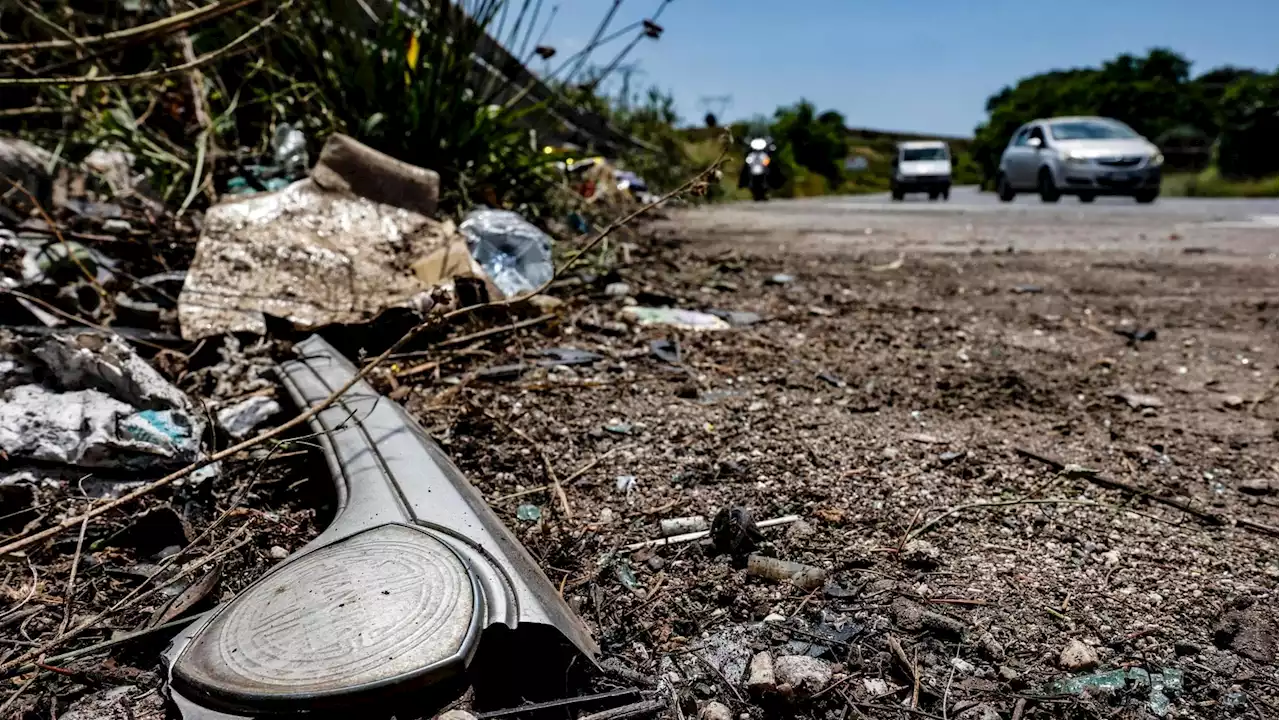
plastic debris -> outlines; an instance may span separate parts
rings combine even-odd
[[[748,558],[747,570],[748,574],[781,582],[789,582],[804,590],[812,590],[825,585],[827,575],[824,569],[804,564],[764,556],[753,552]]]
[[[428,287],[406,266],[405,258],[418,258],[447,245],[455,235],[450,224],[433,221],[427,214],[434,212],[439,180],[434,172],[402,163],[340,135],[332,135],[311,178],[295,182],[279,192],[247,196],[214,206],[205,215],[205,224],[179,300],[178,314],[183,337],[190,340],[230,332],[266,333],[266,315],[284,318],[304,329],[327,324],[361,322],[390,307],[405,305]]]
[[[281,411],[279,403],[273,399],[263,396],[253,396],[233,405],[219,410],[216,417],[218,423],[232,438],[240,439],[248,435],[254,428]]]
[[[631,306],[622,309],[625,316],[642,326],[657,325],[669,326],[689,330],[700,331],[705,330],[716,331],[729,329],[731,324],[712,314],[675,308],[659,308],[636,306]]]
[[[663,537],[667,537],[705,530],[709,527],[707,521],[703,515],[665,519],[660,521],[660,532]]]
[[[747,311],[736,311],[730,310],[710,309],[706,313],[721,318],[733,326],[738,327],[746,327],[761,322],[762,318],[758,313]]]
[[[616,563],[615,568],[615,573],[621,583],[629,590],[637,590],[642,586],[625,558]]]
[[[291,178],[296,178],[305,175],[310,165],[309,158],[306,147],[306,138],[302,132],[288,123],[282,123],[275,128],[271,142],[274,163],[281,168],[285,175]]]
[[[1134,667],[1127,670],[1120,669],[1061,679],[1049,683],[1044,689],[1046,693],[1058,695],[1078,695],[1088,692],[1116,692],[1124,689],[1127,683],[1132,683],[1137,688],[1150,688],[1148,695],[1148,708],[1157,716],[1166,716],[1171,708],[1170,694],[1179,694],[1183,688],[1183,672],[1175,668],[1163,668],[1153,676],[1145,668]]]
[[[679,365],[681,362],[681,348],[678,341],[669,339],[659,339],[650,341],[649,346],[650,354],[661,361],[674,365]]]
[[[713,518],[710,531],[715,549],[720,552],[740,557],[757,548],[763,537],[751,513],[744,508],[726,508],[720,510]]]
[[[554,273],[551,257],[552,241],[547,235],[513,211],[482,208],[469,213],[458,228],[466,238],[471,253],[501,292],[509,297],[533,291],[551,280]]]
[[[523,504],[517,507],[516,515],[519,520],[531,522],[538,522],[541,518],[541,511],[539,506],[530,504]]]
[[[794,282],[795,278],[793,275],[783,273],[779,273],[773,275],[766,279],[765,284],[768,285],[785,285]]]

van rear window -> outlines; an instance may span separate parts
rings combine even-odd
[[[909,162],[918,161],[947,160],[948,157],[946,149],[939,147],[934,148],[912,148],[903,150],[903,161]]]

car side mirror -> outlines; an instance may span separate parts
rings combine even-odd
[[[1031,137],[1028,141],[1028,145],[1033,148],[1038,150],[1042,148],[1043,142],[1040,138],[1036,137]]]

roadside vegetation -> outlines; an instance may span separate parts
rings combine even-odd
[[[1153,49],[1144,56],[1121,55],[1097,67],[1058,70],[1027,77],[991,96],[986,105],[988,120],[976,129],[972,150],[984,184],[993,184],[1001,154],[1014,131],[1025,122],[1041,117],[1068,115],[1099,115],[1120,119],[1160,146],[1165,157],[1166,173],[1173,175],[1166,187],[1169,194],[1221,195],[1276,194],[1277,152],[1277,73],[1223,66],[1192,78],[1190,61],[1168,49]]]

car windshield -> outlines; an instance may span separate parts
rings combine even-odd
[[[1050,128],[1053,138],[1059,140],[1124,139],[1137,137],[1136,133],[1120,123],[1089,120],[1050,123]]]
[[[926,148],[911,148],[903,150],[903,161],[907,162],[918,161],[947,160],[947,154],[945,148],[937,147],[930,147]]]

